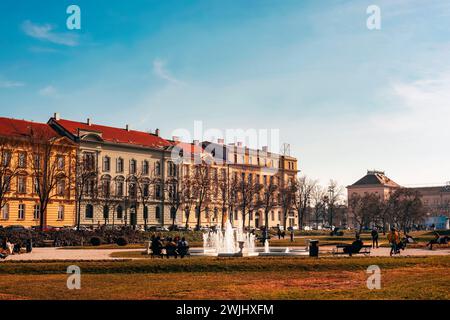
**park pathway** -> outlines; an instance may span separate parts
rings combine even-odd
[[[122,260],[125,258],[117,258],[111,257],[111,253],[122,252],[129,252],[142,250],[144,249],[72,249],[50,248],[34,248],[32,253],[8,256],[5,261],[27,261],[50,260]],[[450,255],[450,249],[440,249],[431,251],[426,249],[407,249],[401,252],[401,254],[396,256],[427,256]],[[390,248],[378,248],[376,249],[372,249],[370,256],[375,257],[385,257],[389,256]],[[320,246],[320,253],[330,253],[334,247],[332,246]],[[126,258],[129,259],[141,259],[139,258]],[[202,248],[191,248],[195,250]]]

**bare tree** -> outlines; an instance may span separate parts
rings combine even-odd
[[[273,179],[269,179],[269,184],[259,186],[258,189],[261,189],[262,197],[259,201],[259,206],[264,209],[264,236],[263,234],[264,240],[269,238],[269,215],[270,211],[278,205],[277,196],[276,192],[280,188],[273,181]]]
[[[107,225],[109,222],[109,218],[112,211],[112,225],[114,225],[115,220],[115,210],[119,203],[117,198],[115,196],[112,191],[111,184],[111,180],[108,178],[102,178],[98,185],[99,187],[97,201],[103,213],[104,225]]]
[[[17,140],[4,137],[0,137],[0,196],[0,212],[7,203],[7,195],[10,191],[11,186],[11,182],[17,175],[20,169],[17,163],[13,163],[12,159],[13,155],[13,150],[17,150],[21,143]]]
[[[317,184],[313,189],[311,195],[312,204],[314,208],[313,211],[314,217],[314,221],[316,225],[316,227],[318,227],[319,221],[323,223],[325,218],[326,206],[325,200],[326,194],[326,189],[325,189],[321,186]]]
[[[393,199],[393,214],[392,216],[394,224],[401,228],[406,233],[411,228],[413,224],[419,222],[424,216],[424,210],[420,192],[418,191],[406,188],[400,188],[395,191],[391,196]]]
[[[210,170],[210,165],[205,162],[203,162],[194,166],[194,171],[192,175],[192,190],[191,190],[193,197],[195,200],[195,210],[197,217],[196,229],[199,230],[201,226],[201,216],[202,212],[207,212],[209,208],[211,201],[212,194]]]
[[[226,221],[225,219],[227,210],[228,210],[230,203],[230,183],[226,169],[222,169],[218,178],[217,184],[219,192],[219,196],[221,205],[221,228],[224,229],[225,227]]]
[[[97,192],[98,169],[97,167],[95,158],[93,154],[87,154],[79,153],[77,157],[75,165],[75,173],[74,178],[76,206],[76,220],[77,230],[81,229],[80,228],[81,218],[81,207],[82,203],[86,197],[88,198],[95,199]]]
[[[379,213],[381,208],[381,202],[379,196],[373,193],[363,195],[355,194],[350,197],[348,207],[352,214],[354,220],[358,228],[358,233],[360,233],[364,227],[369,227],[371,221],[375,220]]]
[[[246,216],[248,216],[259,207],[258,199],[258,195],[262,187],[262,185],[255,181],[249,174],[246,179],[243,174],[239,180],[238,178],[238,183],[237,187],[238,195],[239,206],[241,210],[242,220],[242,228],[245,229]]]
[[[41,231],[46,225],[46,217],[45,215],[49,202],[56,197],[68,197],[72,186],[72,174],[70,170],[73,166],[72,162],[76,161],[74,154],[74,146],[65,141],[57,136],[51,128],[31,127],[27,135],[28,142],[31,150],[28,154],[33,174],[34,184],[34,192],[38,195],[39,201],[40,225]]]
[[[318,181],[307,178],[307,176],[302,176],[295,180],[293,186],[292,186],[294,194],[293,199],[293,207],[297,210],[298,216],[298,221],[299,229],[302,230],[303,226],[304,217],[307,211],[311,198],[312,194]]]
[[[344,187],[338,185],[337,181],[331,179],[328,188],[327,200],[329,212],[328,221],[329,226],[332,227],[333,225],[334,208],[340,200],[343,194]]]

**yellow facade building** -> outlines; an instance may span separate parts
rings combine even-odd
[[[0,171],[0,225],[4,227],[15,225],[20,225],[26,227],[42,226],[46,227],[72,227],[75,222],[75,198],[74,193],[76,145],[67,139],[60,136],[46,124],[25,121],[5,118],[0,118],[0,156],[1,160]]]

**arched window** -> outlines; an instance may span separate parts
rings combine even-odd
[[[123,210],[122,206],[119,205],[116,210],[117,210],[117,219],[122,219],[123,217]]]
[[[88,219],[93,219],[93,212],[94,214],[93,205],[91,204],[87,204],[85,210],[85,218]]]
[[[148,175],[149,173],[149,162],[146,160],[144,160],[142,166],[142,171],[144,175]]]
[[[130,174],[136,174],[137,170],[137,161],[133,159],[131,160],[130,161]]]
[[[161,219],[161,210],[159,206],[157,206],[155,210],[155,217],[157,220]]]
[[[158,177],[161,173],[161,165],[159,161],[158,160],[155,164],[155,173]]]
[[[105,172],[109,172],[110,170],[111,164],[110,157],[106,156],[103,159],[103,171]]]

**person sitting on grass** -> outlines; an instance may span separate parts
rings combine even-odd
[[[346,253],[350,255],[348,256],[352,256],[353,253],[357,253],[360,251],[364,244],[359,235],[360,234],[356,234],[355,239],[355,240],[352,244],[348,246],[343,248],[344,253]]]

